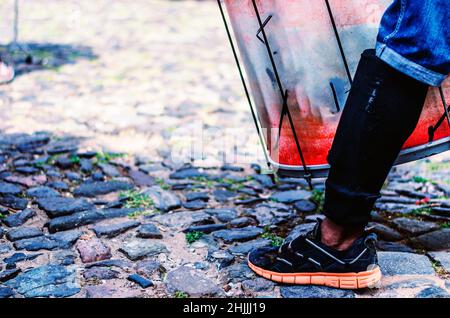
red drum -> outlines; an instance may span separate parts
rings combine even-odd
[[[268,161],[279,174],[296,177],[310,175],[317,177],[325,176],[328,170],[327,155],[332,143],[342,109],[345,103],[361,54],[366,48],[374,48],[381,16],[392,0],[224,0],[247,76],[254,106],[249,99],[261,139],[264,145]],[[450,122],[447,109],[450,98],[450,80],[440,88],[431,88],[418,126],[404,146],[396,164],[404,163],[445,151],[450,149]],[[234,45],[221,2],[218,0],[233,49]],[[239,67],[239,58],[235,55]]]

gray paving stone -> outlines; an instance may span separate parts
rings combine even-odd
[[[162,239],[163,237],[162,233],[160,231],[154,224],[149,223],[147,224],[142,224],[137,230],[137,237],[143,238],[158,239]]]
[[[47,235],[26,239],[21,240],[14,242],[14,247],[18,250],[36,251],[41,250],[67,249],[71,247],[82,234],[82,232],[77,230],[70,231],[60,232],[59,233]]]
[[[435,273],[431,263],[428,258],[424,255],[415,254],[411,253],[395,252],[378,252],[379,264],[381,268],[383,274],[387,276],[402,275],[434,275]]]
[[[207,177],[208,175],[207,173],[203,172],[196,168],[183,168],[185,169],[180,169],[170,175],[171,180],[172,179],[189,179],[194,178]]]
[[[282,298],[355,298],[356,295],[354,291],[348,290],[337,289],[328,287],[318,286],[282,286],[280,290]]]
[[[8,252],[12,249],[11,245],[8,243],[0,243],[0,255],[4,254]]]
[[[141,276],[136,274],[132,274],[127,277],[128,280],[133,282],[137,284],[144,289],[154,285],[152,281]]]
[[[317,205],[314,203],[308,200],[299,200],[294,203],[294,206],[297,211],[304,213],[309,213],[313,212],[317,209]]]
[[[9,298],[13,296],[14,295],[14,291],[10,288],[5,286],[0,285],[0,299],[3,298]]]
[[[207,260],[212,263],[216,264],[218,270],[222,270],[222,269],[227,267],[233,263],[235,257],[231,254],[229,252],[213,248],[210,248],[206,259]]]
[[[23,273],[5,283],[5,285],[12,288],[25,297],[66,297],[74,295],[80,291],[80,287],[76,280],[76,273],[75,269],[58,265],[45,265],[43,266],[37,267]]]
[[[127,271],[133,267],[133,263],[127,260],[121,259],[106,259],[108,260],[103,260],[91,263],[85,264],[85,268],[100,267],[114,267],[122,269]]]
[[[177,195],[169,191],[163,189],[159,186],[153,186],[144,190],[143,193],[151,198],[153,202],[155,208],[163,212],[167,212],[180,207],[181,205],[181,201]]]
[[[145,257],[157,255],[163,253],[168,253],[168,250],[164,244],[143,239],[131,239],[131,240],[124,242],[122,247],[119,250],[128,258],[133,261],[139,260]]]
[[[413,278],[407,278],[403,280],[384,286],[384,289],[391,290],[402,289],[406,288],[413,289],[424,287],[436,286],[436,282],[433,280],[429,278],[425,277],[421,278],[422,277],[415,277]]]
[[[193,224],[201,223],[212,220],[211,216],[201,211],[184,211],[180,212],[176,212],[168,214],[163,214],[155,216],[150,218],[152,221],[168,227],[187,227]]]
[[[41,198],[56,197],[60,196],[59,192],[50,187],[44,186],[37,186],[39,187],[34,187],[27,190],[26,193],[29,197],[36,198]]]
[[[276,285],[275,283],[269,280],[259,277],[251,279],[247,280],[246,280],[242,282],[242,289],[246,292],[251,292],[249,293],[256,292],[265,292],[272,291]]]
[[[21,271],[21,269],[19,268],[9,268],[11,269],[6,269],[2,271],[0,271],[0,282],[6,282],[12,279],[18,275]]]
[[[237,217],[237,213],[236,209],[232,208],[218,208],[214,209],[206,209],[202,212],[204,212],[216,218],[221,222],[227,222],[231,221]]]
[[[9,227],[15,227],[23,225],[27,221],[35,216],[36,216],[36,212],[33,210],[29,209],[25,209],[24,211],[18,212],[12,214],[3,219],[2,222]]]
[[[33,227],[18,227],[8,231],[6,235],[7,239],[11,241],[15,241],[41,236],[45,235],[44,234],[39,228]]]
[[[10,194],[6,194],[4,195],[0,195],[0,204],[6,207],[8,207],[15,210],[23,210],[27,207],[28,201],[27,199],[19,197]]]
[[[205,277],[203,273],[196,270],[187,266],[183,266],[168,273],[167,277],[165,282],[168,290],[171,294],[175,294],[177,292],[181,292],[186,294],[191,297],[219,296],[223,295],[224,293],[213,281]]]
[[[143,260],[136,263],[135,266],[136,272],[141,275],[148,278],[152,278],[152,276],[156,273],[164,272],[165,270],[161,263],[155,260],[149,259],[145,260]]]
[[[416,296],[416,298],[450,298],[450,294],[444,289],[440,287],[434,286],[430,287],[428,287],[419,292]]]
[[[185,194],[186,199],[189,203],[189,201],[194,201],[199,200],[208,201],[209,199],[209,193],[207,192],[190,192]]]
[[[209,234],[210,233],[215,231],[222,230],[227,228],[227,225],[225,224],[205,224],[207,225],[203,225],[191,226],[184,230],[185,233],[194,232],[201,232]]]
[[[252,279],[256,277],[255,273],[244,263],[240,263],[238,264],[234,264],[226,268],[227,278],[228,276],[229,281],[234,282],[232,283],[243,282],[241,281]]]
[[[271,202],[265,203],[258,204],[255,208],[246,210],[246,214],[255,218],[258,222],[259,226],[263,227],[268,226],[275,225],[286,222],[296,216],[296,214],[292,208],[282,203],[278,203]]]
[[[229,247],[228,251],[233,254],[246,255],[251,251],[254,249],[268,246],[271,244],[270,240],[266,239],[256,239],[258,240],[248,241],[250,242],[237,243],[237,244],[230,247]]]
[[[58,217],[51,220],[48,224],[48,228],[50,233],[54,233],[59,231],[63,231],[73,229],[81,226],[90,224],[98,222],[103,220],[128,216],[133,213],[139,211],[139,209],[117,209],[113,208],[111,209],[103,209],[91,210],[80,212],[65,216]]]
[[[369,223],[369,227],[373,228],[372,231],[376,233],[379,238],[384,240],[391,241],[397,241],[402,239],[402,235],[397,231],[385,225],[377,223]]]
[[[100,195],[107,194],[113,192],[129,190],[134,187],[129,183],[121,181],[105,181],[103,182],[96,182],[84,183],[77,187],[74,191],[74,195],[78,196],[93,197]]]
[[[11,183],[0,181],[0,195],[8,194],[15,195],[19,194],[22,192],[22,188],[19,186]]]
[[[270,198],[273,200],[277,202],[286,203],[291,203],[302,200],[306,200],[310,199],[312,195],[311,192],[303,190],[289,190],[291,191],[275,192]]]
[[[264,231],[263,229],[251,226],[248,227],[235,229],[225,230],[220,230],[212,233],[213,236],[222,240],[227,243],[246,241],[253,239],[262,234]]]
[[[450,228],[447,228],[424,234],[416,238],[414,240],[424,246],[427,250],[434,251],[446,250],[450,249]]]
[[[98,237],[102,237],[103,236],[109,238],[111,238],[123,233],[127,231],[140,225],[140,221],[128,221],[126,222],[119,223],[115,224],[99,225],[93,227],[92,229]]]
[[[151,186],[155,185],[156,181],[154,177],[153,177],[148,174],[138,170],[133,170],[129,172],[130,179],[131,178],[132,178],[134,183],[139,186]]]
[[[379,240],[381,241],[377,241],[376,245],[379,250],[382,251],[400,252],[415,253],[414,249],[411,248],[404,244],[396,242],[389,242],[383,241]]]
[[[93,204],[84,199],[79,199],[64,197],[48,197],[44,198],[41,198],[36,201],[40,209],[44,210],[51,218],[69,215],[74,213],[92,209],[95,208]]]
[[[414,235],[417,235],[432,231],[438,229],[439,227],[436,223],[423,221],[409,218],[398,218],[393,220],[393,222],[399,229]]]
[[[59,250],[52,253],[51,258],[51,264],[67,266],[75,263],[76,256],[73,251],[67,250]]]
[[[107,280],[114,279],[119,277],[119,272],[108,268],[102,267],[95,267],[87,269],[83,272],[83,277],[86,279],[92,279]]]

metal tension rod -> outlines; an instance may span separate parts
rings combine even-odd
[[[282,98],[283,104],[287,100],[285,92],[281,80],[272,52],[264,27],[257,5],[255,0],[252,0],[253,5],[258,21],[259,25],[267,51],[270,60],[276,79],[279,90]],[[309,170],[305,162],[301,146],[296,134],[294,125],[292,117],[290,111],[288,107],[286,107],[286,113],[288,117],[292,132],[293,132],[296,145],[297,149],[299,153],[303,168],[305,173],[304,177],[308,184],[311,189],[313,189],[311,178],[312,176],[309,172]]]
[[[265,157],[266,163],[269,169],[271,168],[271,164],[267,152],[267,148],[262,136],[262,132],[258,124],[257,116],[253,107],[250,95],[245,79],[240,63],[237,53],[228,24],[226,18],[221,1],[222,0],[217,0],[228,38],[239,73],[242,84],[243,85],[247,101],[249,105],[253,120],[256,128],[260,143],[263,148],[263,152]]]
[[[331,81],[330,84],[330,86],[332,91],[334,102],[335,102],[336,110],[339,114],[340,111],[340,107],[338,98],[336,90],[334,85]]]
[[[266,44],[264,40],[260,36],[260,32],[261,34],[262,30],[272,18],[274,16],[270,15],[269,15],[262,24],[262,27],[259,28],[257,33],[256,35],[259,40],[264,44]]]
[[[428,130],[429,136],[429,142],[433,141],[434,137],[434,134],[439,127],[440,127],[446,118],[450,128],[450,116],[449,112],[450,106],[446,105],[445,95],[443,91],[442,86],[441,85],[438,89],[439,91],[444,111],[443,115],[442,115],[434,126],[430,126]]]
[[[353,80],[350,71],[347,59],[345,55],[345,54],[340,36],[337,28],[332,10],[330,5],[329,0],[325,0],[325,1],[327,8],[328,13],[331,21],[334,32],[339,48],[342,60],[343,60],[344,65],[347,75],[350,84],[353,84]]]
[[[450,128],[450,121],[449,106],[447,106],[445,98],[445,94],[444,94],[442,86],[439,86],[439,90],[442,102],[444,109],[445,115],[447,119]]]

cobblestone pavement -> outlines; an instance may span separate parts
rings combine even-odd
[[[169,149],[177,145],[171,136],[180,127],[191,131],[197,119],[203,127],[211,128],[212,140],[218,140],[225,130],[216,128],[238,126],[249,131],[236,140],[243,144],[257,144],[214,2],[172,1],[63,1],[37,0],[24,4],[21,37],[36,58],[32,64],[25,63],[23,54],[13,54],[20,74],[13,84],[1,88],[0,179],[0,297],[250,297],[448,297],[450,264],[450,163],[448,155],[399,167],[393,170],[373,213],[371,228],[379,236],[380,262],[384,276],[379,288],[357,291],[344,291],[329,288],[279,285],[255,277],[245,263],[245,254],[255,246],[278,245],[290,234],[308,231],[320,214],[323,196],[323,180],[315,180],[315,191],[307,191],[303,180],[273,179],[260,173],[258,164],[220,165],[213,155],[226,150],[219,145],[208,144],[205,151],[212,156],[201,168],[172,160]],[[0,34],[7,34],[7,19],[0,22]],[[1,2],[0,16],[12,9]]]
[[[86,137],[85,143],[127,153],[147,154],[153,158],[167,156],[171,147],[186,143],[174,137],[194,131],[205,134],[205,157],[215,160],[228,142],[228,151],[236,146],[242,152],[257,141],[242,90],[217,6],[214,1],[119,1],[102,0],[96,1],[69,1],[41,0],[23,3],[22,7],[19,40],[28,45],[38,64],[43,60],[43,66],[24,66],[20,63],[20,72],[42,69],[20,77],[11,85],[0,90],[0,106],[2,110],[0,130],[30,132],[41,130]],[[0,35],[11,34],[11,19],[2,19],[12,15],[12,8],[5,0],[0,7]],[[25,57],[19,53],[16,61],[21,61]],[[10,41],[10,35],[6,40],[0,39],[0,43]]]

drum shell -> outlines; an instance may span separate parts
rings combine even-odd
[[[348,64],[348,70],[351,77],[355,73],[361,54],[366,48],[374,48],[381,16],[392,0],[328,0],[344,54],[343,59],[326,1],[316,0],[255,0],[262,21],[271,16],[264,28],[276,68],[273,68],[262,34],[256,35],[260,27],[252,0],[225,0],[227,9],[242,59],[244,63],[253,99],[264,136],[272,165],[286,170],[303,170],[302,163],[294,137],[294,131],[301,146],[306,165],[312,169],[322,170],[327,168],[327,155],[332,143],[337,125],[351,85],[344,61]],[[444,108],[439,90],[431,87],[418,126],[405,144],[398,163],[410,161],[450,149],[450,129],[446,119],[442,120]],[[277,73],[287,96],[287,105],[292,116],[295,129],[291,129],[287,116],[284,116],[280,130],[280,119],[284,102],[277,81]],[[450,81],[446,80],[442,87],[446,103],[450,102]],[[431,127],[435,127],[432,139],[429,132]]]

